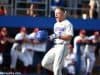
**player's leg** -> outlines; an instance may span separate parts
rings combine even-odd
[[[3,53],[0,53],[0,71],[2,71],[3,65],[2,66],[3,62]]]
[[[51,71],[53,71],[53,64],[55,56],[55,47],[54,47],[50,49],[43,58],[41,63],[42,67],[43,67]]]
[[[21,72],[24,74],[28,73],[28,68],[30,61],[28,61],[28,58],[26,50],[25,52],[20,52],[19,57],[19,59],[23,62],[24,66],[21,67]]]
[[[3,55],[4,54],[0,53],[0,66],[3,62]]]
[[[25,53],[26,60],[25,60],[27,64],[28,62],[28,65],[32,65],[33,59],[33,51],[28,51],[28,49]]]
[[[67,52],[67,48],[66,45],[56,45],[55,54],[54,64],[53,67],[54,75],[62,75],[62,70],[64,59],[65,56]]]
[[[75,75],[75,66],[73,65],[69,65],[67,69],[68,69],[68,74],[71,75]]]
[[[11,65],[10,66],[11,70],[14,70],[16,66],[16,64],[18,57],[18,52],[15,50],[11,50]]]
[[[82,74],[86,75],[86,58],[83,54],[81,57],[81,75],[84,75]]]
[[[89,55],[89,59],[88,64],[89,62],[87,72],[91,74],[95,63],[95,57],[94,53],[90,53]]]

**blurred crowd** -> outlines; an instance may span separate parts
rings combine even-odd
[[[19,31],[15,36],[15,38],[10,37],[8,33],[9,33],[7,28],[6,27],[2,27],[4,28],[1,28],[0,33],[0,71],[3,72],[18,72],[18,71],[27,74],[25,73],[29,73],[35,71],[36,68],[37,73],[40,73],[41,71],[41,66],[40,64],[43,56],[44,56],[46,49],[46,47],[47,43],[42,43],[38,45],[36,44],[38,44],[38,41],[32,40],[35,38],[35,34],[39,31],[41,31],[37,28],[33,29],[31,33],[29,34],[27,34],[27,29],[25,27],[21,27],[19,30]],[[18,62],[19,62],[19,66],[17,67]],[[37,45],[36,47],[35,46],[36,45]],[[34,44],[34,47],[33,45]]]
[[[45,68],[44,70],[41,66],[41,61],[44,55],[47,51],[47,50],[53,46],[53,42],[49,40],[50,41],[46,41],[39,44],[39,41],[35,40],[36,33],[42,30],[38,29],[40,28],[35,28],[28,32],[26,27],[21,27],[17,33],[14,33],[15,37],[11,37],[8,33],[9,33],[7,28],[6,27],[2,27],[0,30],[0,71],[7,72],[5,71],[12,72],[19,72],[24,74],[31,73],[35,73],[42,74],[40,73],[45,72]],[[67,73],[69,75],[75,75],[76,71],[77,73],[77,68],[80,68],[75,66],[77,66],[76,62],[77,63],[79,63],[78,58],[79,54],[80,56],[81,62],[81,66],[80,71],[81,69],[82,74],[86,73],[86,75],[91,75],[91,74],[93,70],[94,64],[95,66],[96,57],[100,56],[100,33],[99,31],[95,31],[91,36],[86,34],[87,33],[86,30],[82,29],[83,30],[80,30],[78,35],[75,35],[73,39],[71,44],[69,44],[68,49],[68,54],[65,58],[64,65],[63,73],[65,74]],[[79,51],[78,49],[78,45],[76,44],[81,44],[80,49]],[[46,71],[48,75],[52,75],[51,72],[47,71]],[[51,32],[46,31],[49,33]],[[46,47],[50,46],[49,47],[49,48]]]
[[[36,33],[40,31],[40,29],[39,28],[35,28],[31,30],[28,31],[26,27],[22,27],[18,29],[20,31],[18,32],[13,32],[14,36],[13,37],[9,36],[12,35],[5,26],[0,29],[0,71],[16,72],[25,73],[30,73],[34,71],[35,72],[39,74],[40,74],[46,70],[41,67],[41,61],[44,55],[51,46],[53,46],[53,42],[51,41],[47,42],[49,41],[43,42],[44,43],[38,45],[38,40],[34,40],[35,36]],[[75,35],[73,39],[71,44],[69,44],[68,54],[65,58],[64,65],[64,67],[62,71],[65,75],[66,73],[69,75],[75,75],[77,71],[77,61],[79,64],[78,58],[78,54],[80,54],[81,68],[81,73],[86,75],[91,75],[95,64],[96,58],[96,57],[100,56],[100,31],[96,31],[91,34],[93,35],[88,35],[86,30],[83,29],[79,31],[78,30],[79,34],[77,35]],[[64,4],[68,2],[69,5],[70,2],[74,3],[73,0],[52,0],[52,4],[51,9],[54,10],[56,6],[65,7],[70,7],[80,8],[82,9],[78,9],[75,13],[74,18],[91,19],[95,19],[99,18],[100,6],[100,0],[90,0],[86,2],[84,0],[81,5],[80,2],[79,0],[74,0],[79,2],[78,4],[72,4],[72,6],[68,5]],[[31,2],[29,5],[26,5],[27,8],[25,12],[25,15],[35,17],[40,16],[41,12],[40,14],[36,9],[40,8],[41,6],[38,5],[33,2],[34,1],[46,1],[44,0],[26,0],[24,1]],[[7,8],[5,7],[3,3],[0,3],[0,16],[9,15]],[[66,8],[67,12],[67,15],[69,16],[73,15],[70,13],[73,12],[73,10],[69,13],[68,9]],[[80,48],[80,52],[77,47],[78,47],[77,44],[81,44]],[[47,71],[47,75],[52,75],[51,72]],[[50,34],[53,32],[46,31]],[[8,3],[11,3],[11,0],[9,0],[10,2]],[[37,44],[34,44],[34,42],[37,43]],[[21,3],[20,6],[22,6]],[[20,1],[22,0],[18,0]],[[42,16],[44,16],[43,14]],[[33,47],[34,45],[34,49]],[[63,2],[64,1],[66,2]]]
[[[81,18],[85,19],[90,18],[97,18],[99,17],[100,7],[100,1],[98,0],[86,0],[88,1],[84,0],[80,1],[82,0],[74,0],[74,2],[71,0],[62,0],[64,1],[60,0],[53,0],[51,1],[47,0],[49,1],[42,0],[24,0],[24,2],[26,1],[26,4],[22,4],[23,2],[18,4],[18,8],[22,8],[20,10],[21,10],[20,12],[18,11],[20,13],[22,13],[24,14],[22,15],[27,15],[35,17],[38,16],[50,16],[50,14],[53,18],[53,14],[52,11],[56,8],[54,7],[60,6],[58,7],[63,7],[69,12],[67,12],[69,16],[71,16],[75,18]],[[6,1],[5,2],[4,4],[4,2],[4,1],[0,1],[1,2],[0,5],[0,15],[9,15],[9,11],[7,6],[5,5]],[[11,4],[11,2],[13,5],[14,6],[10,8],[13,8],[14,8],[13,10],[13,11],[13,12],[17,13],[18,12],[16,11],[14,11],[15,10],[15,8],[16,2],[15,4],[16,0],[15,2],[14,0],[13,3],[12,2],[12,0],[8,0],[8,4]],[[47,6],[44,6],[42,3],[44,2],[45,5],[48,4]],[[43,15],[43,13],[46,13],[46,15]],[[18,0],[18,1],[22,1],[23,0]],[[47,7],[49,8],[44,8]],[[23,12],[22,11],[22,9],[23,9]],[[38,3],[39,2],[41,3]],[[42,12],[43,11],[45,12]]]

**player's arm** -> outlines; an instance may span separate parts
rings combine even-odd
[[[13,38],[7,37],[3,39],[7,41],[7,42],[14,43],[23,43],[24,40],[23,39],[19,40],[17,38],[17,40]]]
[[[72,24],[69,24],[69,26],[67,26],[65,32],[62,32],[59,37],[60,39],[65,40],[67,41],[72,39],[73,35],[73,28]]]
[[[67,26],[65,31],[62,31],[56,34],[56,33],[49,36],[51,40],[54,39],[58,38],[64,40],[66,40],[67,41],[72,39],[73,35],[73,26],[70,24],[68,27]]]
[[[39,40],[31,39],[30,38],[30,43],[33,44],[40,44]]]
[[[73,36],[71,35],[59,35],[53,34],[49,36],[49,39],[52,40],[57,38],[65,40],[71,40]]]
[[[71,35],[61,35],[59,38],[63,40],[71,40],[73,36]]]

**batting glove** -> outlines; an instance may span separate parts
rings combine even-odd
[[[50,38],[48,39],[53,40],[60,37],[62,35],[55,34],[53,34],[48,37]]]

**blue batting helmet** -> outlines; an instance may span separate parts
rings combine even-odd
[[[44,42],[48,40],[48,32],[43,30],[41,30],[37,32],[35,36],[35,39],[39,40],[40,42]]]

